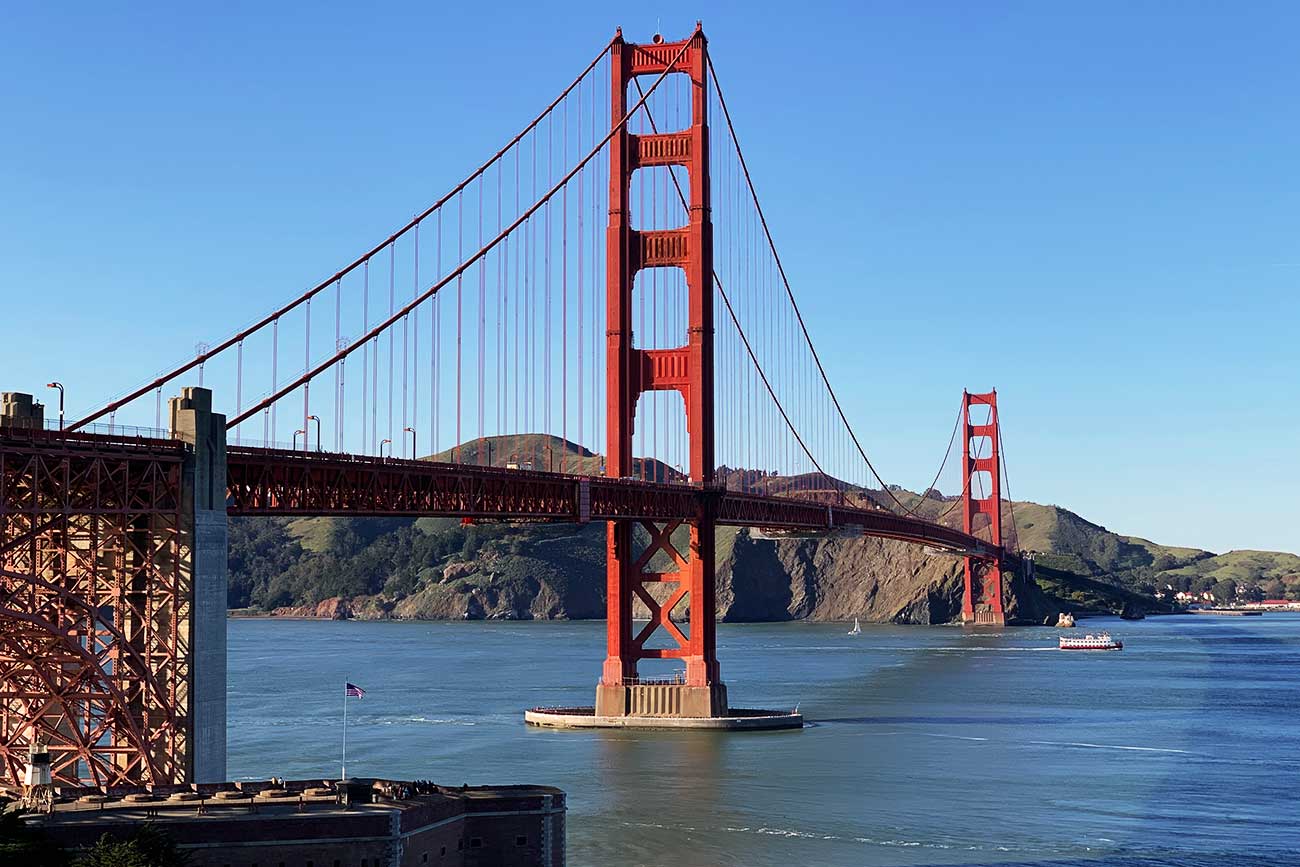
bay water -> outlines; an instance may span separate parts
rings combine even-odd
[[[239,619],[230,620],[229,772],[233,779],[338,777],[345,679],[367,690],[348,704],[348,770],[351,775],[431,779],[444,784],[532,783],[559,786],[567,795],[569,865],[1125,865],[1300,864],[1300,615],[1270,613],[1260,617],[1177,616],[1140,621],[1084,620],[1076,632],[1107,627],[1126,643],[1123,652],[1079,653],[1056,650],[1057,631],[1041,628],[969,631],[954,627],[866,626],[858,637],[839,623],[720,624],[719,656],[733,706],[801,709],[812,725],[800,731],[757,733],[537,730],[524,725],[521,712],[532,705],[590,705],[604,652],[604,622],[345,622]]]

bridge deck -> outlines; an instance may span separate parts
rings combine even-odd
[[[229,515],[360,516],[443,516],[497,519],[579,522],[616,519],[689,520],[697,518],[705,504],[712,499],[719,524],[816,531],[855,527],[866,535],[931,545],[995,560],[1001,553],[987,542],[954,529],[913,517],[904,517],[885,511],[822,504],[793,498],[738,493],[689,485],[401,459],[233,446],[228,449]]]
[[[622,519],[660,521],[694,520],[711,500],[719,524],[818,532],[843,528],[859,529],[864,535],[930,545],[994,561],[1006,555],[982,539],[918,518],[901,516],[885,511],[824,504],[788,497],[754,495],[690,485],[355,455],[229,446],[227,512],[233,516],[272,515],[299,516],[442,516],[524,521],[579,522]],[[9,470],[16,470],[21,456],[43,454],[49,457],[109,452],[179,455],[183,444],[165,438],[7,429],[0,433],[0,450],[10,455]],[[0,503],[0,512],[22,510],[13,503]]]

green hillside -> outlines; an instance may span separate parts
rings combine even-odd
[[[494,598],[552,593],[579,600],[566,616],[600,616],[605,541],[603,524],[585,526],[480,522],[467,526],[448,518],[305,518],[232,520],[230,606],[267,609],[311,605],[336,597],[377,597],[419,616],[445,616],[458,602],[455,593],[475,586]],[[1003,527],[1008,543],[1035,554],[1041,588],[1064,605],[1117,611],[1143,597],[1149,603],[1167,590],[1212,591],[1222,598],[1300,597],[1300,555],[1279,552],[1235,551],[1217,555],[1202,549],[1164,546],[1139,537],[1120,535],[1059,506],[1020,501],[1004,508]],[[559,438],[540,434],[479,439],[427,459],[590,474],[603,472],[603,457]],[[959,528],[962,519],[957,499],[932,490],[923,495],[900,489],[864,490],[819,473],[794,479],[769,473],[724,467],[718,471],[732,486],[755,492],[780,493],[796,485],[803,491],[840,491],[852,505],[889,504],[892,495],[923,516]],[[674,481],[683,478],[676,469],[654,460],[635,459],[632,476]],[[716,543],[719,567],[730,559],[740,531],[724,527]],[[685,549],[685,528],[678,532],[679,547]]]

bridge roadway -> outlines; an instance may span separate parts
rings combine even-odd
[[[816,532],[838,529],[859,530],[865,535],[933,546],[991,561],[1005,560],[1007,553],[972,535],[914,517],[904,517],[885,511],[824,504],[794,498],[746,494],[691,485],[323,452],[311,452],[229,445],[227,449],[227,514],[233,516],[437,516],[528,521],[579,522],[625,519],[651,521],[695,520],[711,504],[718,524]],[[80,464],[106,458],[181,457],[186,444],[167,438],[6,429],[0,463],[13,473],[30,458],[65,458],[74,477]],[[21,496],[0,505],[0,512],[45,511],[47,507],[20,502]]]
[[[795,498],[746,494],[690,485],[367,456],[230,446],[227,451],[228,485],[227,511],[229,515],[356,516],[433,516],[579,522],[627,519],[654,521],[695,520],[711,504],[718,524],[791,530],[822,531],[842,528],[859,530],[866,535],[935,546],[995,561],[1001,553],[988,543],[964,532],[913,517],[903,517],[884,511],[823,504]]]

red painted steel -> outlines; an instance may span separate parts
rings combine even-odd
[[[171,783],[187,780],[192,766],[190,616],[192,606],[188,545],[181,519],[182,444],[168,440],[114,437],[0,428],[0,683],[0,787],[19,788],[30,742],[36,738],[48,743],[55,783],[65,785]]]
[[[228,478],[227,513],[232,516],[267,515],[435,516],[573,522],[592,520],[688,523],[706,509],[713,513],[717,524],[816,531],[853,527],[868,535],[974,553],[977,559],[997,559],[1002,553],[982,539],[948,527],[878,509],[862,509],[786,497],[754,495],[690,485],[424,461],[232,446],[227,451]]]
[[[227,511],[230,516],[263,515],[441,516],[570,522],[617,519],[674,521],[695,515],[701,492],[688,486],[471,465],[338,454],[231,447],[227,453],[228,479]]]
[[[672,389],[681,393],[686,408],[690,481],[701,488],[711,486],[714,470],[714,388],[712,247],[707,104],[707,42],[699,26],[687,41],[646,45],[626,43],[620,33],[611,44],[611,118],[625,117],[630,83],[639,75],[686,74],[691,80],[691,117],[689,129],[635,136],[620,127],[610,141],[610,201],[607,245],[607,476],[619,479],[633,472],[632,441],[637,402],[643,392]],[[715,645],[714,552],[716,504],[712,498],[697,498],[698,510],[682,520],[660,525],[642,522],[653,542],[638,558],[633,553],[633,522],[611,521],[608,530],[607,656],[602,671],[602,684],[616,687],[637,676],[637,660],[669,656],[684,659],[687,686],[707,686],[720,681]],[[671,266],[684,270],[688,289],[688,327],[681,347],[655,350],[638,349],[633,343],[632,316],[634,279],[640,269]],[[638,230],[631,225],[629,194],[633,174],[642,166],[682,166],[686,171],[689,187],[688,224],[676,229]],[[632,634],[633,599],[640,598],[652,613],[651,626]],[[673,606],[682,601],[689,603],[689,631],[685,636],[668,617]],[[689,552],[685,557],[671,544],[671,530],[681,523],[689,525]],[[661,627],[678,646],[670,651],[650,650],[644,644]],[[677,584],[663,604],[655,602],[645,584]],[[669,572],[647,572],[656,551],[667,555]]]
[[[983,528],[978,518],[983,515],[987,520],[988,542],[1000,551],[1002,544],[1000,441],[996,390],[983,394],[963,393],[962,416],[963,434],[963,530],[970,536]],[[982,562],[966,556],[964,573],[963,622],[982,625],[1005,625],[1001,558]],[[987,406],[988,422],[972,423],[971,406]],[[975,473],[987,473],[990,480],[987,491],[976,477]]]

